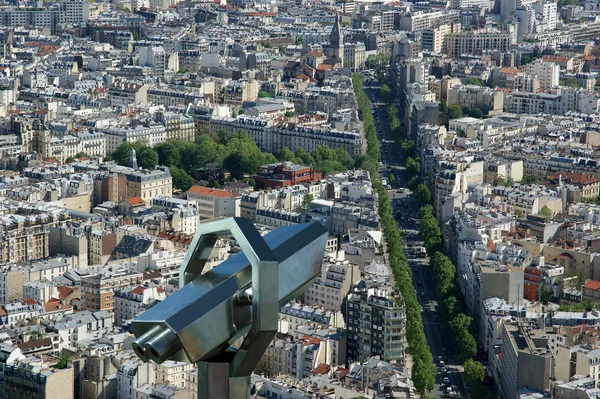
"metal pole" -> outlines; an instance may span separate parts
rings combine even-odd
[[[250,376],[230,377],[230,370],[231,364],[226,361],[221,362],[197,362],[198,380],[198,399],[250,399]]]

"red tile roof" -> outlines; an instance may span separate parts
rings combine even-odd
[[[28,298],[24,300],[24,304],[28,305],[32,305],[36,304],[36,301],[30,298]]]
[[[139,295],[143,294],[144,288],[144,287],[140,285],[138,286],[132,290],[132,293]]]
[[[126,201],[132,206],[146,205],[145,204],[145,203],[141,197],[130,197],[132,198],[127,198]]]
[[[188,194],[189,193],[208,196],[215,197],[228,198],[232,198],[236,196],[225,190],[211,188],[199,186],[193,186],[188,190]]]
[[[61,298],[63,299],[70,295],[72,292],[73,294],[73,289],[69,287],[65,286],[59,286],[58,288],[59,294],[59,298]]]
[[[586,283],[585,282],[584,288],[594,290],[599,290],[600,288],[600,283],[599,281],[591,280]]]
[[[330,70],[332,69],[332,65],[328,64],[320,64],[317,66],[317,70]]]

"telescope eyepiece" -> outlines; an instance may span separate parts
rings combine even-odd
[[[152,360],[159,364],[168,359],[181,349],[181,342],[175,333],[171,329],[160,326],[157,326],[152,329],[143,335],[137,340],[133,342],[132,346],[135,353],[144,361]]]

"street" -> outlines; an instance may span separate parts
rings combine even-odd
[[[454,389],[460,392],[461,397],[466,397],[466,393],[460,360],[456,355],[453,342],[439,302],[434,279],[426,255],[416,258],[417,248],[423,245],[416,221],[418,217],[418,206],[414,198],[406,186],[408,182],[407,176],[404,172],[404,161],[393,139],[389,124],[387,113],[387,108],[382,101],[378,84],[365,82],[364,87],[374,110],[375,122],[381,150],[381,162],[385,164],[387,171],[382,171],[381,176],[387,179],[390,172],[394,173],[398,187],[388,191],[391,200],[394,213],[400,209],[402,216],[398,227],[406,232],[403,237],[404,249],[410,265],[413,270],[413,284],[423,310],[422,315],[425,335],[437,367],[439,357],[445,362],[447,374]],[[445,397],[442,372],[438,366],[435,389],[429,395],[440,398]]]

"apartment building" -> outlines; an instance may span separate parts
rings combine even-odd
[[[128,320],[132,320],[155,302],[160,301],[166,298],[166,294],[165,289],[157,286],[139,285],[137,286],[128,286],[116,289],[114,292],[114,308],[115,324],[121,324]]]
[[[279,316],[278,331],[283,334],[291,335],[302,325],[315,325],[319,328],[333,327],[338,328],[345,328],[343,316],[340,310],[329,311],[323,307],[315,305],[310,306],[297,302],[287,304],[279,310]]]
[[[166,138],[167,140],[171,139],[191,142],[194,140],[195,134],[195,122],[191,117],[178,113],[165,111],[161,111],[154,114],[154,116],[156,121],[164,125]]]
[[[88,1],[82,0],[61,0],[60,3],[61,8],[64,10],[65,18],[65,22],[68,24],[84,24],[88,21],[90,14],[90,5]]]
[[[468,312],[477,322],[482,304],[486,298],[495,297],[502,298],[511,303],[519,304],[523,302],[524,284],[524,273],[521,267],[531,255],[520,247],[500,243],[465,240],[459,244],[458,260],[457,265],[458,285],[465,298]],[[500,257],[501,261],[494,260]]]
[[[240,216],[240,201],[241,197],[235,195],[227,191],[218,189],[198,186],[193,186],[187,192],[187,200],[196,202],[198,207],[198,214],[201,219],[212,219],[220,217],[235,217]]]
[[[103,230],[91,230],[89,237],[89,265],[97,265],[104,266],[108,261],[117,244],[117,238],[116,233]]]
[[[321,144],[333,149],[338,148],[344,148],[352,157],[366,152],[366,145],[361,133],[357,132],[343,131],[324,126],[304,126],[286,123],[275,127],[274,122],[245,116],[238,116],[237,118],[223,117],[213,117],[210,121],[209,132],[217,134],[221,129],[233,133],[240,129],[244,130],[254,139],[261,150],[274,153],[285,146],[293,151],[299,148],[311,152]]]
[[[451,23],[449,24],[442,24],[435,26],[425,28],[422,32],[422,46],[423,50],[430,51],[439,54],[445,54],[447,51],[445,38],[448,34],[458,32],[462,29],[460,23]]]
[[[348,294],[346,315],[347,333],[347,361],[364,361],[373,356],[379,356],[383,360],[393,363],[403,363],[406,344],[405,329],[405,309],[402,303],[401,294],[390,287],[374,285],[370,286],[361,282]]]
[[[133,104],[146,104],[148,100],[148,93],[149,85],[143,84],[130,83],[118,80],[109,86],[108,91],[108,97],[110,106],[114,106],[123,108]],[[109,153],[114,150],[108,149]],[[118,147],[117,144],[114,148]]]
[[[125,174],[126,180],[126,186],[127,198],[138,197],[142,198],[146,206],[151,206],[152,199],[158,196],[172,197],[172,179],[169,168],[165,166],[158,166],[153,170],[145,170],[129,171]]]
[[[47,280],[43,280],[41,281],[31,281],[23,285],[23,299],[31,299],[37,302],[40,302],[44,304],[52,298],[59,299],[59,291],[57,285]]]
[[[46,280],[50,281],[54,278],[61,276],[72,268],[71,263],[64,258],[58,258],[34,263],[28,266],[6,265],[0,271],[0,304],[4,304],[23,299],[23,288],[26,283],[30,282]]]
[[[560,69],[559,65],[550,61],[545,61],[541,59],[538,59],[530,63],[529,63],[524,66],[524,71],[529,75],[537,78],[540,84],[540,88],[544,90],[550,90],[559,85]]]
[[[470,85],[458,85],[447,88],[447,104],[449,105],[454,104],[471,109],[477,108],[481,110],[485,113],[497,113],[502,112],[504,104],[504,92],[487,87],[474,86]]]
[[[366,48],[363,42],[358,42],[356,43],[343,43],[344,48],[343,52],[344,60],[344,65],[351,69],[353,71],[362,70],[364,67],[366,59]]]
[[[115,300],[114,293],[116,289],[130,286],[139,285],[142,281],[143,275],[139,272],[133,272],[125,270],[119,270],[115,272],[104,271],[92,276],[86,276],[81,279],[82,308],[94,311],[106,311],[113,315]]]
[[[304,303],[307,305],[318,305],[329,311],[336,311],[340,309],[343,300],[347,295],[352,285],[356,283],[360,280],[360,271],[358,265],[351,264],[345,257],[344,252],[340,251],[335,253],[331,253],[326,256],[323,261],[320,274],[317,278],[312,286],[308,289],[304,295]]]
[[[32,8],[22,8],[12,7],[1,11],[0,12],[0,24],[3,26],[11,26],[15,27],[24,26],[42,28],[48,28],[53,32],[55,32],[58,26],[65,23],[65,14],[64,10],[58,9]]]
[[[496,387],[504,398],[518,397],[517,393],[519,388],[527,388],[543,392],[550,388],[551,377],[555,362],[554,356],[548,347],[548,337],[545,331],[530,327],[525,323],[511,323],[505,322],[501,328],[502,340],[501,351],[493,353],[492,367],[499,372],[499,379],[495,379]]]
[[[105,135],[106,143],[106,149],[108,153],[112,153],[125,142],[141,142],[150,147],[154,147],[159,144],[165,142],[167,138],[166,127],[159,123],[149,120],[142,121],[138,120],[137,121],[131,120],[128,125],[115,126],[99,130]]]
[[[5,397],[10,398],[18,398],[35,397],[41,399],[52,399],[60,397],[74,397],[74,373],[73,368],[57,369],[51,368],[40,359],[34,357],[14,364],[8,364],[4,366],[4,377]]]
[[[10,263],[29,262],[48,258],[50,255],[49,251],[50,233],[51,229],[60,225],[69,219],[67,211],[63,208],[54,208],[46,206],[34,205],[32,211],[26,210],[24,206],[19,206],[15,213],[5,214],[0,223],[0,230],[2,234],[0,241],[0,263],[5,264]]]
[[[187,380],[187,373],[196,368],[194,364],[168,360],[160,364],[155,364],[156,372],[156,383],[165,383],[178,388],[185,388]]]
[[[144,363],[135,358],[133,359],[129,359],[120,364],[117,370],[118,399],[136,399],[135,390],[145,384],[154,384],[156,380],[155,366],[151,362]]]
[[[464,54],[481,54],[486,51],[507,51],[511,45],[516,43],[516,37],[514,33],[510,32],[506,32],[490,29],[484,30],[471,30],[452,33],[446,35],[446,48],[449,57],[459,57]]]

